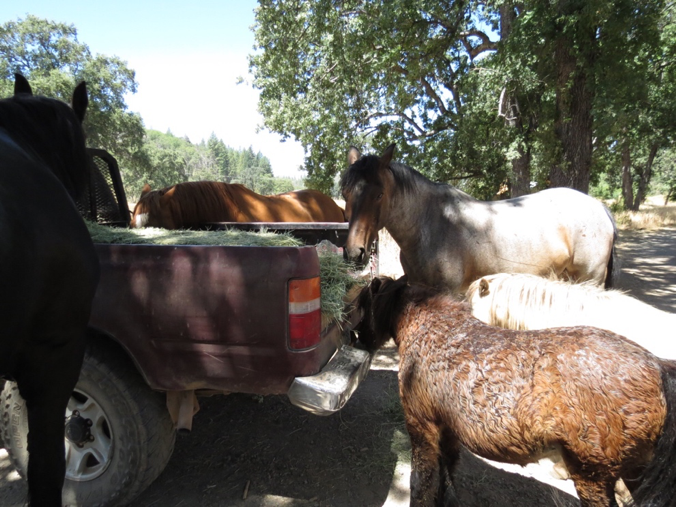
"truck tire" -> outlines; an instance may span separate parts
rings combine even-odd
[[[165,396],[150,389],[136,369],[118,348],[94,339],[88,345],[80,377],[69,403],[66,415],[65,437],[67,471],[63,491],[63,502],[65,506],[109,507],[126,505],[148,487],[163,471],[172,453],[175,440],[175,430],[165,403]],[[26,435],[28,431],[25,405],[14,382],[7,382],[0,397],[0,431],[12,463],[23,478],[27,469]]]

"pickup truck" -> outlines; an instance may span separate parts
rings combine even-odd
[[[346,306],[346,318],[339,322],[322,318],[320,307],[320,263],[315,243],[328,238],[334,243],[344,242],[348,224],[262,224],[269,228],[296,229],[310,245],[297,247],[191,246],[126,244],[96,244],[102,274],[93,306],[87,350],[81,375],[66,412],[65,437],[67,468],[63,504],[108,506],[128,504],[159,476],[172,454],[176,431],[189,431],[201,395],[224,393],[285,394],[294,405],[322,416],[337,412],[346,402],[370,368],[370,355],[351,346],[351,332],[359,317]],[[88,196],[78,206],[85,217],[114,226],[128,226],[130,214],[115,158],[100,150],[91,150],[95,171]],[[24,475],[27,463],[25,406],[13,382],[3,387],[0,419],[1,437],[15,467]]]

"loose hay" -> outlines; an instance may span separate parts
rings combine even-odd
[[[258,231],[246,231],[231,229],[212,231],[170,230],[158,228],[129,229],[105,226],[90,221],[86,221],[92,239],[94,243],[117,244],[182,245],[233,246],[290,247],[304,246],[304,242],[288,233],[276,233],[264,230]],[[354,266],[345,262],[340,254],[328,252],[320,252],[318,256],[320,265],[322,322],[333,320],[341,322],[346,318],[345,297],[349,290],[356,285],[363,286],[367,282],[354,274]]]
[[[275,233],[264,230],[259,232],[230,229],[214,231],[170,230],[159,228],[150,228],[134,229],[110,227],[87,221],[87,225],[92,239],[96,243],[137,244],[170,245],[244,246],[291,247],[303,246],[303,242],[288,233]]]

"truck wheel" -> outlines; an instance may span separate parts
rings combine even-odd
[[[80,377],[68,405],[65,424],[66,474],[63,491],[63,505],[81,505],[106,507],[126,505],[152,483],[164,469],[172,453],[175,439],[175,430],[165,404],[165,397],[159,393],[152,391],[129,361],[116,347],[94,340],[88,344]],[[24,478],[27,468],[26,436],[28,431],[25,404],[15,383],[7,382],[0,397],[1,405],[0,431],[12,463]]]

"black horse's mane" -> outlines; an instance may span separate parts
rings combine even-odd
[[[0,127],[25,151],[43,162],[62,183],[71,196],[76,200],[89,182],[89,160],[85,147],[84,133],[76,114],[67,104],[55,99],[24,94],[20,94],[13,97],[0,100]]]
[[[343,190],[350,192],[362,181],[369,183],[373,183],[378,182],[380,178],[378,174],[380,163],[379,157],[372,155],[363,156],[345,171],[341,179],[340,185]],[[396,162],[392,162],[388,165],[397,183],[396,187],[404,192],[414,192],[417,187],[421,185],[435,184],[428,179],[416,170],[404,164]]]

